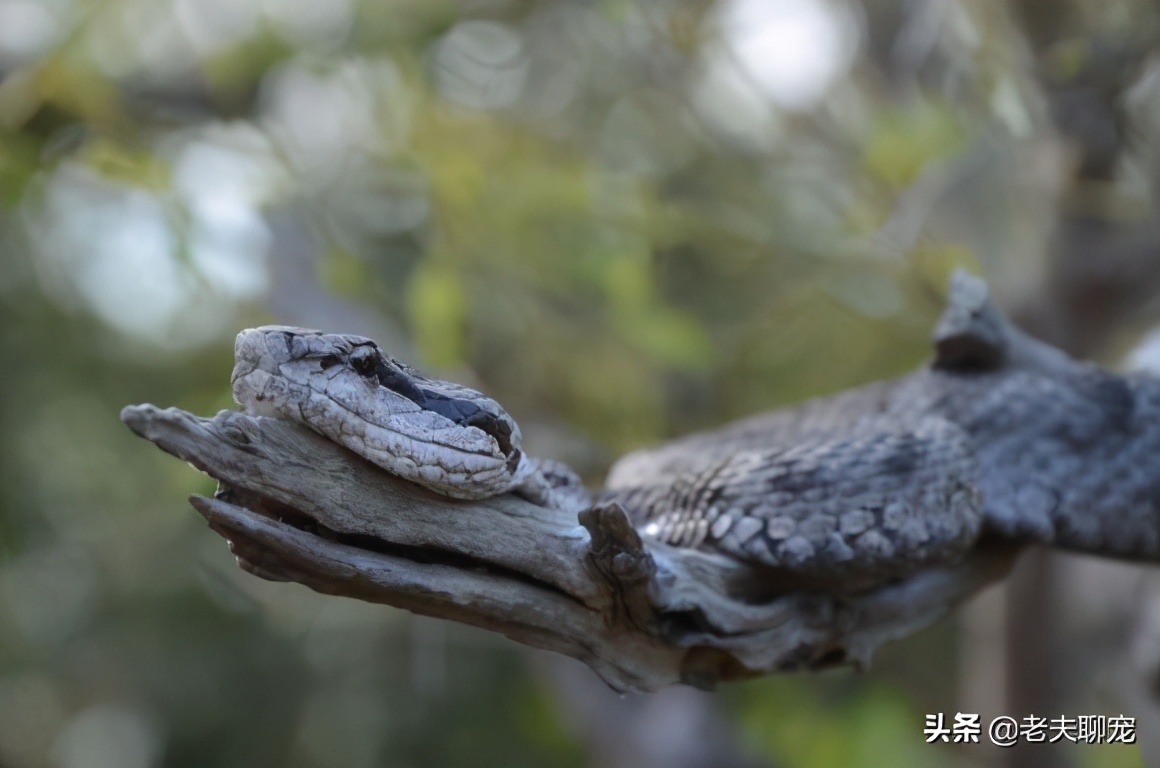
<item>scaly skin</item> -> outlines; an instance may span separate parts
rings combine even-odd
[[[645,536],[677,546],[710,548],[751,564],[784,588],[864,589],[935,565],[954,563],[988,536],[1021,541],[1040,541],[1087,552],[1152,561],[1160,560],[1160,381],[1146,376],[1117,376],[1031,340],[1009,325],[988,303],[985,284],[960,272],[953,281],[950,304],[935,334],[936,357],[930,366],[894,381],[880,382],[756,417],[625,456],[614,465],[600,499],[620,502]],[[474,499],[512,491],[573,514],[590,502],[573,473],[558,464],[533,461],[523,454],[518,426],[496,402],[461,385],[429,379],[382,353],[369,339],[282,327],[243,330],[236,345],[235,398],[250,411],[298,421],[396,474],[452,497]]]
[[[428,379],[383,353],[370,338],[280,326],[243,330],[237,337],[232,381],[235,399],[252,413],[301,422],[393,473],[455,498],[479,499],[514,490],[533,469],[521,449],[518,426],[497,403],[475,391],[453,383]]]

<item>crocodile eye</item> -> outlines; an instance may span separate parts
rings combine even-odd
[[[326,370],[336,365],[340,364],[341,360],[337,355],[327,355],[319,359],[319,365],[322,370]]]

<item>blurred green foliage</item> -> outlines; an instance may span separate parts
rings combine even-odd
[[[872,64],[865,6],[799,1],[789,32],[756,49],[774,53],[808,32],[795,92],[763,78],[776,63],[753,57],[735,3],[358,1],[0,0],[0,545],[0,764],[4,767],[585,765],[585,745],[510,643],[459,627],[432,628],[407,616],[245,576],[182,499],[212,490],[207,480],[130,435],[115,418],[122,404],[149,401],[205,413],[229,406],[230,337],[241,326],[274,321],[371,333],[433,372],[480,384],[524,424],[530,451],[565,458],[594,481],[620,451],[745,414],[905,370],[920,361],[946,276],[955,265],[1032,260],[1050,224],[1037,188],[1024,183],[1046,124],[1000,3],[960,4],[930,34],[930,70],[947,71],[943,87],[920,81],[900,93]],[[923,712],[954,709],[950,672],[935,684],[914,669],[954,670],[954,639],[945,629],[909,640],[883,673],[755,681],[723,695],[755,750],[784,766],[962,765],[966,752],[922,745]],[[1136,764],[1126,748],[1099,765]]]

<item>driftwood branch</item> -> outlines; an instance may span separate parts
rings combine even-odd
[[[1014,550],[981,548],[955,566],[926,570],[908,579],[858,595],[794,593],[754,605],[729,594],[739,566],[717,555],[642,541],[618,505],[596,506],[576,519],[509,495],[471,503],[445,498],[391,476],[361,458],[295,424],[226,410],[208,419],[175,409],[143,405],[125,407],[120,417],[136,433],[220,481],[216,497],[191,496],[190,502],[229,543],[242,568],[265,579],[298,582],[322,593],[352,597],[490,629],[525,644],[569,655],[586,663],[615,689],[649,691],[679,682],[709,688],[717,682],[782,670],[867,662],[878,644],[912,633],[943,615],[957,602],[1007,571]]]

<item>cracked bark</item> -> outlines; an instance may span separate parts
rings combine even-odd
[[[265,579],[299,582],[319,592],[387,604],[496,631],[525,644],[581,659],[618,691],[653,691],[679,682],[709,689],[716,683],[776,671],[866,662],[876,646],[933,622],[963,598],[1005,572],[1014,554],[1011,548],[982,548],[962,561],[856,596],[795,593],[753,605],[731,597],[727,585],[743,565],[713,554],[642,541],[618,505],[596,506],[577,519],[509,495],[470,503],[442,497],[391,476],[352,453],[297,425],[229,410],[207,419],[179,410],[143,405],[124,408],[122,419],[133,431],[216,478],[221,485],[215,498],[192,496],[190,502],[229,543],[242,568]]]

